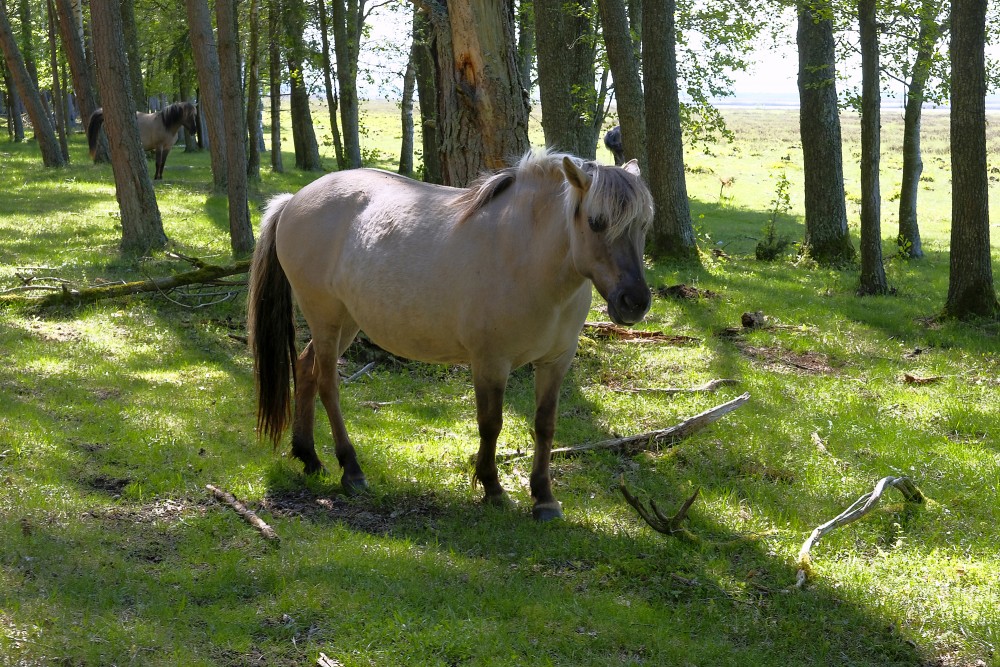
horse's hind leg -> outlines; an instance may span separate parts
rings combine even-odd
[[[305,474],[312,474],[321,470],[323,466],[315,451],[314,433],[315,401],[318,387],[315,366],[315,351],[311,340],[298,358],[296,366],[294,413],[292,433],[292,456],[303,461]]]
[[[163,171],[166,159],[170,149],[165,149],[161,147],[156,149],[156,163],[154,180],[162,180],[163,176]]]
[[[340,407],[339,386],[339,375],[337,369],[337,362],[340,356],[349,346],[357,332],[357,327],[348,330],[340,329],[338,336],[322,341],[314,338],[316,380],[318,392],[329,418],[335,445],[335,453],[343,471],[341,483],[345,494],[352,495],[368,488],[367,480],[358,462],[355,450],[347,432]]]

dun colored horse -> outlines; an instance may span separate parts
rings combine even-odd
[[[248,323],[257,384],[258,432],[277,444],[291,421],[292,455],[304,462],[306,474],[322,470],[312,437],[317,392],[329,416],[346,494],[368,487],[340,411],[337,362],[360,330],[392,354],[432,363],[470,364],[481,439],[474,474],[485,490],[485,501],[502,505],[509,502],[499,480],[495,458],[505,387],[511,370],[531,362],[535,372],[535,450],[530,482],[534,518],[544,520],[562,516],[561,505],[552,494],[549,467],[560,386],[575,354],[578,338],[591,304],[592,284],[606,301],[611,319],[627,326],[642,320],[651,303],[642,260],[645,235],[653,214],[653,201],[634,160],[622,167],[607,166],[548,151],[525,155],[518,164],[480,179],[467,190],[431,185],[379,170],[359,169],[328,174],[297,192],[272,198],[265,212],[251,270]],[[297,357],[292,303],[298,303],[314,338]],[[294,379],[294,414],[291,408],[290,378]]]
[[[154,114],[135,112],[141,140],[144,150],[156,150],[156,163],[154,180],[162,179],[165,160],[176,140],[181,125],[192,133],[197,132],[197,108],[192,102],[177,102],[169,105]],[[95,157],[98,135],[104,120],[103,108],[98,108],[91,116],[87,131],[91,157]]]

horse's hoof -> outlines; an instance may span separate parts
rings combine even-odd
[[[515,504],[505,491],[500,493],[495,495],[486,495],[483,499],[484,504],[500,509],[513,509]]]
[[[549,502],[536,504],[532,510],[532,515],[535,520],[539,522],[546,522],[557,519],[562,519],[563,515],[559,501],[551,501]]]
[[[355,496],[366,492],[370,488],[366,479],[363,475],[352,479],[349,479],[346,474],[342,478],[341,482],[344,493],[348,496]]]
[[[318,474],[325,474],[327,471],[325,467],[318,458],[313,462],[306,462],[304,466],[304,473],[306,476],[310,476]]]

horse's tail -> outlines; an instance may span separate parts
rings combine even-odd
[[[268,437],[276,447],[291,418],[291,398],[290,381],[294,381],[296,353],[293,302],[291,287],[277,257],[275,240],[277,226],[282,210],[293,195],[285,194],[271,198],[262,220],[260,235],[251,263],[248,303],[248,339],[254,362],[257,404],[257,429],[259,437]]]
[[[98,134],[103,124],[104,118],[103,108],[99,108],[94,111],[90,118],[87,131],[90,155],[93,161],[96,159],[96,153],[98,141]]]

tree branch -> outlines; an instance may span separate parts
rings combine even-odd
[[[256,529],[267,539],[276,543],[280,541],[279,537],[272,527],[271,527],[239,501],[231,494],[210,484],[205,486],[219,501],[227,505],[235,511],[239,516]]]

